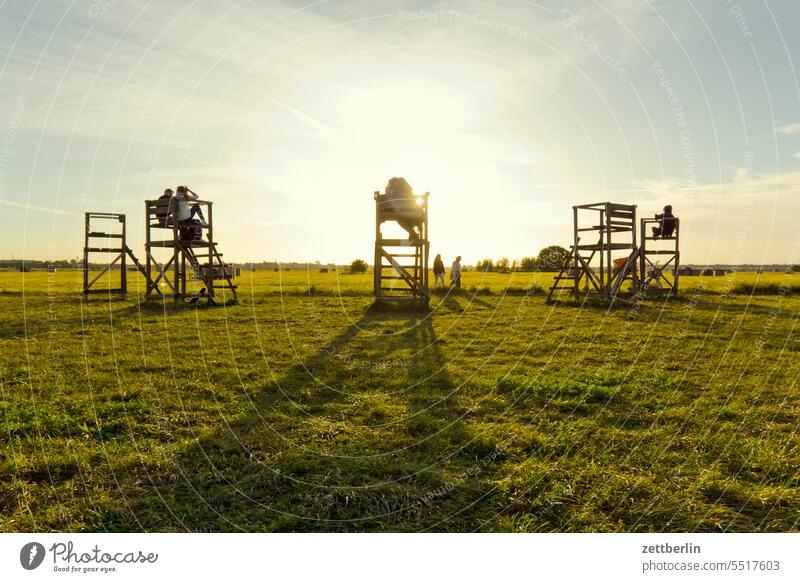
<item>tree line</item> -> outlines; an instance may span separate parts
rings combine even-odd
[[[558,245],[551,245],[540,250],[536,257],[524,257],[520,259],[510,259],[506,257],[495,259],[488,258],[477,261],[473,268],[477,271],[506,273],[511,272],[559,272],[571,255],[570,251]],[[368,263],[361,259],[356,259],[349,265],[349,272],[354,274],[366,272],[369,267]]]
[[[519,259],[511,259],[504,257],[497,259],[488,258],[478,261],[475,265],[475,270],[483,272],[498,272],[502,273],[515,272],[559,272],[571,255],[570,251],[558,245],[551,245],[540,250],[537,256],[523,257]]]

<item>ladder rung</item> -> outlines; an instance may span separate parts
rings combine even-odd
[[[120,234],[114,234],[98,232],[89,232],[88,235],[89,237],[104,238],[113,238],[122,239],[124,235]]]
[[[585,245],[578,245],[578,250],[591,250],[597,251],[604,250],[602,251],[611,250],[632,250],[632,245],[628,243],[612,243],[604,245],[603,244]]]
[[[380,246],[424,246],[428,242],[421,239],[382,239],[376,242]]]

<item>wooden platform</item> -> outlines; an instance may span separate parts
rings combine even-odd
[[[207,226],[202,228],[202,238],[198,240],[188,240],[181,237],[181,227],[193,226],[189,223],[179,223],[173,218],[177,213],[177,199],[145,200],[146,234],[146,264],[147,282],[146,299],[151,300],[171,299],[177,302],[184,301],[193,304],[202,300],[211,305],[217,305],[223,300],[230,303],[237,302],[237,287],[232,280],[235,274],[233,266],[224,262],[214,237],[213,202],[198,199],[186,202],[191,205],[198,204],[204,209]],[[199,282],[202,287],[195,292],[189,289],[193,282]],[[156,255],[160,251],[161,263]]]
[[[83,253],[83,294],[87,297],[92,294],[118,294],[124,297],[127,293],[127,259],[131,260],[140,272],[145,273],[144,269],[126,242],[126,215],[118,213],[92,212],[85,212],[84,246]],[[117,264],[120,274],[118,286],[113,288],[94,288],[95,284],[107,273],[111,272]],[[89,280],[89,271],[93,254],[114,255],[113,259],[105,261],[105,266],[93,279]],[[102,222],[109,228],[118,227],[120,232],[108,232],[104,230],[97,230],[98,222]],[[118,246],[106,246],[114,241],[118,241]]]
[[[376,228],[374,258],[374,295],[377,301],[413,301],[427,306],[429,301],[428,266],[430,244],[428,238],[428,201],[429,193],[409,199],[390,196],[375,192],[374,197],[376,208]],[[413,224],[417,229],[417,235],[406,238],[384,238],[381,228],[383,223],[394,221],[407,226]],[[388,285],[387,282],[397,282],[399,285]]]

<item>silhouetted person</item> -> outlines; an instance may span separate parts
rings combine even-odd
[[[441,287],[445,288],[445,268],[440,254],[437,254],[434,260],[433,270],[435,281],[435,286],[438,287],[441,281]]]
[[[199,199],[198,195],[190,190],[185,186],[178,186],[175,197],[177,201],[177,218],[179,223],[184,223],[189,221],[193,221],[195,216],[199,216],[199,224],[203,227],[208,227],[199,204],[195,204],[189,205],[188,202]]]
[[[451,286],[458,288],[461,288],[461,256],[457,256],[451,266],[450,277]]]
[[[415,239],[419,237],[418,228],[420,224],[420,216],[419,209],[416,205],[417,198],[414,196],[412,187],[403,177],[394,177],[389,180],[385,189],[385,195],[386,197],[384,202],[386,209],[394,212],[398,215],[396,220],[401,227],[407,231],[411,239]]]
[[[166,227],[168,224],[170,208],[170,202],[174,194],[174,190],[167,188],[157,200],[156,209],[156,217],[160,226]]]
[[[671,237],[674,232],[676,224],[676,219],[672,213],[672,205],[666,205],[662,214],[655,215],[655,219],[660,221],[659,225],[652,227],[652,232],[654,237]]]

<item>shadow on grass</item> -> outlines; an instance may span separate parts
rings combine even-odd
[[[303,356],[285,372],[248,394],[247,410],[234,418],[221,414],[218,429],[201,435],[180,452],[176,465],[160,471],[153,490],[134,498],[131,509],[138,523],[147,530],[282,531],[406,531],[426,527],[464,529],[463,525],[446,525],[451,515],[477,523],[476,513],[484,510],[464,499],[464,494],[474,497],[482,482],[477,478],[457,492],[451,487],[452,473],[466,472],[487,444],[470,432],[462,420],[467,412],[456,400],[457,387],[450,376],[429,312],[380,306],[366,309],[359,320],[343,329],[309,357]]]

